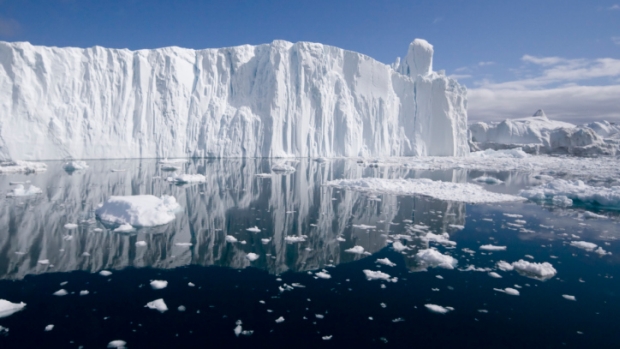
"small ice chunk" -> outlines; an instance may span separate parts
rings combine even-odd
[[[302,236],[287,236],[285,237],[285,241],[289,243],[304,242],[306,237],[305,235],[300,235]]]
[[[227,242],[232,243],[236,243],[238,241],[235,237],[230,235],[226,235],[225,240]]]
[[[315,273],[316,276],[323,279],[330,279],[331,277],[331,275],[323,271]]]
[[[64,296],[68,294],[68,293],[65,289],[61,289],[53,293],[53,295],[58,296]]]
[[[49,264],[49,260],[47,259],[42,259],[44,260],[40,260],[36,263],[43,265],[47,265]]]
[[[79,295],[82,296],[88,295],[89,293],[89,291],[87,290],[84,290],[80,291]]]
[[[502,278],[502,276],[495,272],[491,272],[488,274],[490,277],[497,278]]]
[[[404,250],[408,249],[408,247],[404,245],[399,241],[395,241],[394,243],[393,241],[392,247],[395,251],[400,252],[404,251]]]
[[[175,246],[182,247],[191,247],[193,244],[189,242],[177,242],[176,244],[175,242]]]
[[[522,275],[528,277],[542,281],[548,280],[549,279],[556,275],[557,271],[551,264],[547,262],[539,263],[534,263],[522,260],[520,260],[511,264],[517,272]]]
[[[449,227],[450,227],[457,229],[462,230],[466,227],[464,225],[450,224],[449,223]]]
[[[439,267],[447,269],[453,269],[457,266],[458,262],[456,259],[448,255],[445,255],[434,249],[422,249],[424,250],[419,250],[415,256],[416,261],[423,267]]]
[[[114,340],[110,342],[109,342],[107,346],[107,348],[113,348],[122,349],[126,348],[126,341],[122,340]]]
[[[159,198],[152,195],[135,195],[133,196],[112,196],[97,208],[95,213],[102,221],[114,224],[128,224],[135,227],[147,227],[163,225],[169,223],[176,218],[174,213],[181,208],[174,197],[165,195]]]
[[[261,243],[263,244],[267,244],[272,240],[269,238],[263,238],[262,240],[261,238]]]
[[[375,280],[384,280],[390,282],[395,282],[398,280],[395,278],[391,279],[390,275],[382,272],[380,271],[372,271],[367,269],[363,270],[363,271],[368,281]]]
[[[153,280],[150,282],[150,286],[155,290],[159,290],[167,287],[168,283],[167,281],[163,280]]]
[[[396,264],[392,262],[387,258],[382,258],[384,259],[377,259],[376,262],[377,263],[388,266],[392,267],[396,266]]]
[[[277,323],[281,323],[285,321],[284,317],[280,316],[279,318],[274,321]]]
[[[168,310],[167,306],[162,298],[146,303],[145,307],[149,307],[147,308],[152,309],[159,311],[161,313],[163,313]]]
[[[146,241],[137,241],[135,244],[135,246],[139,247],[143,247],[147,246],[147,245]]]
[[[44,331],[48,332],[53,330],[54,326],[53,324],[49,324],[51,325],[47,325],[44,330]]]
[[[454,309],[450,307],[444,307],[439,305],[433,304],[425,304],[425,306],[428,310],[432,312],[441,314],[445,314]]]
[[[191,282],[189,282],[188,285],[190,287],[196,287],[194,286],[196,285]]]
[[[247,259],[251,262],[252,262],[258,259],[259,257],[259,255],[255,253],[248,253],[246,256]]]
[[[23,185],[19,184],[9,191],[6,196],[9,197],[22,197],[35,195],[40,194],[42,194],[42,190],[34,185],[30,185],[28,189],[25,189]]]
[[[64,225],[64,229],[65,228],[70,230],[78,228],[78,225],[74,223],[68,223]]]
[[[563,294],[562,297],[568,300],[575,301],[576,301],[576,297],[572,295],[569,295]]]
[[[173,175],[167,178],[168,183],[169,182],[174,182],[178,184],[198,183],[202,183],[206,182],[206,178],[204,175],[198,174],[183,174],[177,175],[175,172]]]
[[[520,292],[518,290],[511,288],[500,289],[494,288],[495,291],[505,293],[509,295],[515,296],[519,296],[520,294]]]
[[[112,275],[112,272],[105,270],[103,270],[99,272],[100,275],[106,277]]]
[[[13,303],[4,299],[0,299],[0,318],[8,317],[9,316],[24,309],[25,305],[27,304],[22,302],[18,303]]]
[[[482,176],[474,179],[473,179],[474,181],[489,184],[500,184],[504,182],[496,178],[488,176]]]
[[[361,246],[357,245],[353,247],[345,250],[345,252],[356,254],[363,254],[364,252],[364,248]]]
[[[592,251],[594,250],[599,246],[595,244],[590,242],[582,241],[571,241],[570,244],[571,246],[586,250],[587,251]]]
[[[491,251],[504,251],[508,248],[505,246],[499,246],[489,244],[480,246],[481,251],[482,250]]]
[[[344,238],[339,236],[340,237],[338,237],[335,239],[340,242],[344,242],[347,240],[345,239]]]
[[[430,242],[435,242],[443,245],[452,246],[456,246],[456,242],[452,241],[449,240],[449,234],[445,233],[441,234],[437,234],[431,233],[430,232],[425,235],[423,239]]]
[[[245,229],[247,230],[245,231],[247,231],[255,233],[260,233],[261,231],[261,229],[256,226],[253,227]]]
[[[181,305],[176,309],[180,312],[182,312],[186,311],[186,307],[182,305]]]
[[[69,161],[63,165],[63,168],[68,172],[78,171],[87,169],[88,167],[87,163],[83,161]]]
[[[329,335],[327,336],[323,336],[322,339],[325,340],[331,340],[333,336],[334,335]]]
[[[135,231],[135,228],[129,224],[125,224],[121,224],[121,225],[112,231],[117,232],[121,232],[125,233],[127,232],[131,232]]]
[[[511,271],[514,269],[513,265],[505,261],[501,260],[496,263],[496,264],[499,269],[505,271]]]

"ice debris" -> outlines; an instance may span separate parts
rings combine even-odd
[[[422,249],[417,252],[415,256],[416,261],[424,268],[432,267],[430,268],[439,267],[449,269],[453,269],[457,266],[458,262],[456,259],[451,256],[442,254],[442,253],[434,249]]]
[[[155,290],[159,290],[167,287],[168,283],[167,281],[163,280],[153,280],[150,282],[150,286]]]
[[[24,309],[25,305],[27,304],[22,302],[18,303],[13,303],[9,301],[4,299],[0,299],[0,318],[8,317],[9,316]]]
[[[449,312],[454,310],[454,308],[450,307],[444,307],[439,305],[433,304],[425,304],[425,306],[429,311],[440,314],[445,314]]]
[[[163,313],[169,309],[162,298],[146,303],[145,307],[149,307],[147,308],[152,309],[159,311],[161,313]]]
[[[180,209],[175,197],[164,195],[160,198],[150,195],[136,195],[134,196],[112,196],[101,205],[94,213],[103,221],[115,224],[128,224],[137,227],[148,227],[166,224],[175,219],[174,212]]]

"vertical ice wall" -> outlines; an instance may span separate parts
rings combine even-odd
[[[175,47],[134,51],[94,47],[85,49],[33,46],[28,43],[0,43],[0,159],[117,158],[188,157],[379,157],[394,156],[463,155],[468,153],[467,139],[466,90],[454,80],[432,71],[433,47],[424,40],[416,39],[400,64],[389,66],[361,54],[315,43],[275,41],[270,44],[214,49],[194,50]]]

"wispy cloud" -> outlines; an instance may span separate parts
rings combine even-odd
[[[0,36],[3,37],[12,37],[18,34],[21,28],[19,22],[14,19],[2,17],[0,15]]]
[[[483,62],[479,62],[478,65],[479,66],[481,66],[479,67],[493,65],[496,63],[492,61],[481,61]]]
[[[617,45],[620,45],[620,36],[616,36],[618,37],[611,37],[612,42]]]
[[[443,17],[436,17],[433,21],[432,23],[435,24],[441,22],[443,19]]]
[[[568,121],[583,122],[594,119],[603,119],[620,121],[620,59],[607,58],[593,59],[568,59],[560,57],[539,57],[524,54],[522,60],[528,73],[528,77],[500,83],[485,80],[477,81],[474,88],[469,90],[468,99],[469,113],[471,120],[497,120],[525,116],[542,107],[550,117]]]
[[[606,9],[613,11],[614,10],[620,10],[620,4],[615,4],[613,5]]]

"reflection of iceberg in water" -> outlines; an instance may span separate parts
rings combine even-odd
[[[207,182],[184,186],[171,185],[155,161],[91,161],[89,170],[83,173],[68,175],[59,163],[50,164],[47,173],[28,176],[21,174],[0,177],[0,188],[7,192],[10,181],[29,180],[44,191],[39,197],[6,199],[0,203],[0,225],[5,230],[0,235],[0,278],[20,279],[29,274],[81,270],[90,272],[128,267],[172,268],[192,264],[207,266],[214,265],[238,268],[253,266],[277,274],[290,270],[297,271],[311,270],[363,258],[363,254],[344,253],[345,249],[361,245],[366,252],[373,253],[385,247],[393,234],[406,234],[405,223],[423,224],[436,233],[455,231],[449,224],[464,225],[465,205],[415,197],[374,196],[324,187],[320,183],[337,178],[355,178],[363,175],[389,178],[431,176],[435,179],[465,182],[466,174],[453,170],[432,174],[419,171],[364,168],[353,161],[339,160],[322,162],[310,161],[290,162],[297,170],[285,176],[276,174],[266,178],[256,177],[257,173],[269,173],[272,165],[269,160],[229,159],[225,160],[199,160],[183,165],[185,172],[204,174]],[[133,234],[116,233],[93,218],[93,209],[111,195],[134,195],[138,194],[173,195],[184,209],[171,223],[160,227],[139,229]],[[305,242],[288,243],[285,237],[306,235]],[[78,223],[78,228],[71,230],[65,228],[66,223]],[[251,252],[257,254],[259,259],[252,261],[245,256]],[[226,235],[233,235],[238,242],[226,242]],[[260,232],[246,231],[253,226],[260,228]],[[111,172],[112,168],[123,168],[126,172]],[[45,259],[49,260],[49,266],[37,262]],[[136,246],[137,241],[145,241],[146,246]],[[266,244],[260,239],[270,239]]]

